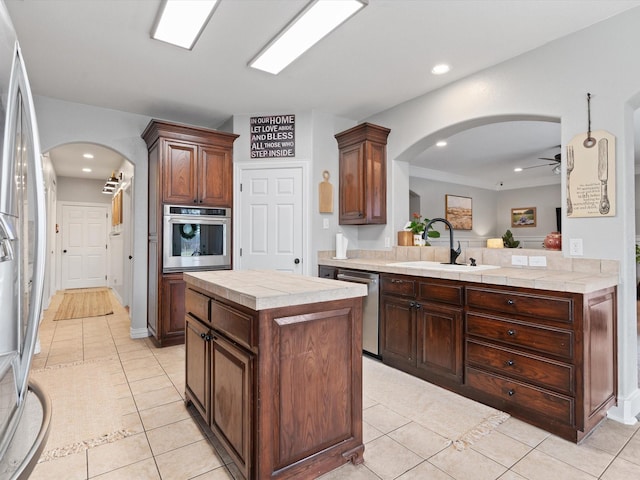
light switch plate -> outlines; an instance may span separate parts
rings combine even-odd
[[[523,266],[527,266],[528,262],[528,257],[523,255],[512,255],[512,265]]]
[[[325,218],[323,220],[323,229],[328,229],[329,227],[329,219]]]
[[[544,256],[530,256],[529,259],[529,266],[547,267],[546,257]]]
[[[580,238],[571,238],[570,241],[569,245],[570,251],[570,255],[575,256],[582,256],[583,254],[583,240]]]

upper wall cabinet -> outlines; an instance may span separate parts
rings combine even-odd
[[[159,185],[161,192],[161,202],[182,205],[198,205],[216,207],[232,207],[233,172],[232,155],[232,146],[237,135],[218,131],[153,120],[142,135],[150,151],[156,150],[159,163]]]
[[[390,130],[386,128],[368,123],[367,122],[335,135],[339,149],[339,224],[352,225],[379,224],[386,224],[386,148],[387,140]]]

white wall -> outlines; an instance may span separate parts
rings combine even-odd
[[[468,124],[525,115],[561,118],[561,144],[566,145],[575,135],[586,133],[586,93],[592,93],[591,110],[592,130],[605,129],[616,136],[616,179],[617,185],[616,216],[605,218],[563,218],[564,255],[568,255],[569,238],[583,239],[585,257],[619,260],[621,269],[618,297],[618,406],[610,410],[609,415],[627,423],[636,423],[635,417],[640,411],[640,392],[637,385],[636,271],[633,245],[635,241],[635,209],[633,112],[640,104],[640,67],[635,46],[640,44],[640,7],[469,77],[370,117],[366,120],[390,128],[388,156],[392,162],[387,176],[393,201],[390,206],[389,223],[377,240],[378,246],[406,220],[408,198],[407,194],[393,195],[394,186],[404,187],[407,182],[407,159],[443,135],[466,129]],[[566,199],[566,180],[563,175],[561,193],[563,206]]]
[[[57,197],[58,201],[86,202],[93,203],[102,203],[111,204],[112,196],[101,193],[104,186],[104,181],[93,179],[84,179],[58,176],[57,191]]]

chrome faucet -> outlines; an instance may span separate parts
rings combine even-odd
[[[456,259],[460,256],[461,252],[460,242],[458,240],[458,246],[456,250],[453,249],[453,227],[449,221],[443,218],[434,218],[427,223],[423,232],[423,238],[427,241],[429,227],[435,222],[439,221],[445,223],[449,227],[450,237],[450,259],[449,264],[456,264]]]

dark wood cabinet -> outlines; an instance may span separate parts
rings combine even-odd
[[[183,343],[185,334],[184,309],[184,284],[181,273],[163,273],[163,204],[215,207],[232,207],[233,174],[232,148],[237,135],[203,128],[152,120],[141,135],[147,145],[149,154],[148,269],[148,329],[155,344],[159,347]]]
[[[386,224],[386,144],[390,129],[368,123],[364,123],[335,135],[339,150],[339,224],[357,225],[372,224]]]
[[[286,479],[315,478],[349,461],[362,463],[362,301],[360,297],[348,299],[255,311],[229,301],[192,284],[187,279],[186,400],[193,403],[242,474],[247,479]]]
[[[381,275],[381,310],[380,314],[381,334],[380,343],[383,362],[428,380],[434,380],[442,384],[461,384],[463,376],[463,362],[462,347],[463,329],[462,288],[458,285],[446,281],[394,275]]]
[[[380,352],[384,363],[473,399],[494,407],[573,442],[580,442],[605,417],[608,409],[615,404],[617,395],[616,288],[611,287],[586,294],[494,285],[394,274],[381,274],[380,321]]]
[[[254,371],[253,367],[254,355],[250,352],[237,346],[214,332],[213,336],[211,356],[211,406],[210,427],[227,446],[227,450],[234,460],[236,465],[246,478],[250,476],[251,467],[253,459],[252,448],[253,439],[251,430],[254,424],[253,415],[253,381]]]
[[[467,286],[466,291],[466,383],[470,390],[469,396],[500,409],[569,440],[579,442],[603,419],[607,411],[616,401],[616,293],[615,287],[588,294],[582,294],[493,286]]]
[[[333,267],[325,266],[320,265],[318,271],[318,276],[321,278],[336,279],[337,277],[337,268]]]
[[[210,415],[210,381],[211,377],[210,360],[210,328],[188,314],[185,320],[186,329],[185,334],[185,349],[186,353],[185,360],[186,365],[185,388],[188,393],[190,399],[205,421],[209,423]]]

